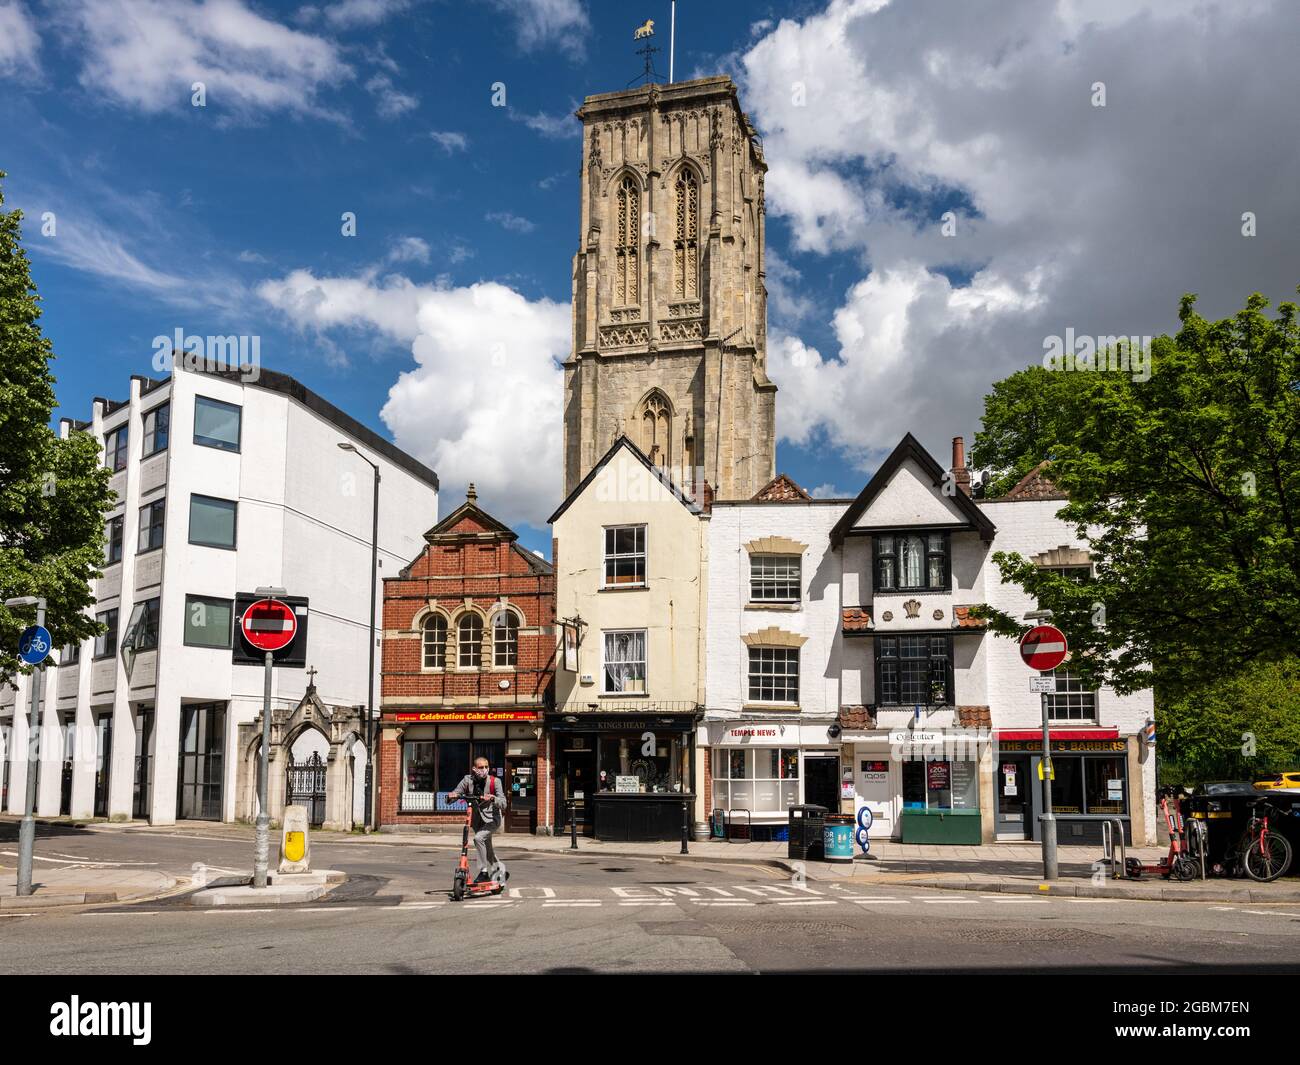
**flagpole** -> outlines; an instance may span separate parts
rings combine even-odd
[[[675,28],[676,0],[672,0],[671,10],[670,35],[670,62],[669,83],[672,84],[674,80],[675,38]]]

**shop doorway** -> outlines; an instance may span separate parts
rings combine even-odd
[[[507,833],[533,833],[536,829],[537,796],[536,791],[536,756],[507,756],[507,808],[504,828]]]
[[[560,742],[567,745],[561,749],[562,766],[558,781],[557,810],[560,827],[565,832],[570,831],[569,821],[570,799],[574,802],[573,815],[581,834],[588,836],[594,835],[594,821],[591,815],[592,801],[597,785],[595,768],[596,760],[594,746],[575,747],[574,742],[583,742],[583,737],[562,736]]]
[[[811,805],[818,805],[837,813],[840,808],[840,772],[838,755],[833,752],[817,752],[805,751],[804,756],[805,791],[804,802]]]
[[[1032,788],[1030,774],[1030,759],[1026,756],[1004,756],[999,759],[996,785],[998,796],[996,833],[997,839],[1026,840],[1033,838],[1033,815]]]
[[[98,715],[95,719],[97,750],[93,813],[95,817],[107,818],[109,814],[109,783],[112,765],[113,713],[109,711]]]

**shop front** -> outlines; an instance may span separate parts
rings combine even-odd
[[[541,713],[539,709],[403,711],[385,712],[381,728],[380,751],[380,794],[381,828],[393,828],[460,824],[464,817],[464,802],[448,802],[448,794],[466,776],[474,759],[484,756],[507,798],[505,832],[535,832],[537,823],[538,754]]]
[[[761,839],[787,825],[789,806],[815,804],[839,812],[841,796],[840,745],[828,732],[829,722],[815,724],[794,722],[787,719],[744,720],[708,723],[708,740],[711,776],[711,811],[724,810],[732,826],[754,825],[754,838]]]
[[[980,844],[984,827],[980,797],[981,737],[976,731],[958,730],[901,730],[846,734],[853,741],[854,761],[855,814],[860,820],[863,806],[870,810],[869,838],[924,844]]]
[[[573,820],[582,834],[610,841],[656,841],[681,839],[684,818],[689,825],[695,801],[694,735],[701,716],[697,713],[584,712],[546,714],[554,767],[554,803],[556,832],[569,832]]]
[[[1117,730],[1059,730],[1051,729],[1052,807],[1058,822],[1058,839],[1061,844],[1100,844],[1103,821],[1120,818],[1127,843],[1132,843],[1130,779],[1142,780],[1140,772],[1130,773],[1130,756],[1135,757],[1132,739],[1120,737]],[[1043,812],[1042,753],[1041,733],[1030,730],[998,731],[995,783],[997,802],[996,832],[998,840],[1040,840],[1039,818]]]

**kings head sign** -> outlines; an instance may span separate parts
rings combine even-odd
[[[1060,629],[1050,625],[1037,625],[1023,636],[1020,642],[1020,651],[1022,659],[1030,668],[1040,671],[1052,671],[1063,663],[1068,654],[1068,647],[1065,635]]]

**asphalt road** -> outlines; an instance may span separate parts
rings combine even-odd
[[[499,848],[512,873],[510,892],[500,898],[451,903],[447,897],[456,850],[443,840],[407,845],[347,839],[313,844],[314,866],[347,870],[352,880],[325,900],[292,908],[209,910],[190,907],[183,895],[144,904],[0,915],[0,974],[462,973],[487,967],[502,973],[753,973],[790,971],[1167,973],[1181,971],[1300,972],[1300,906],[1140,902],[1023,897],[916,889],[793,883],[785,872],[761,866],[531,853]],[[144,863],[183,877],[199,862],[214,875],[250,867],[248,840],[183,831],[174,834],[42,828],[36,853],[95,864]]]

